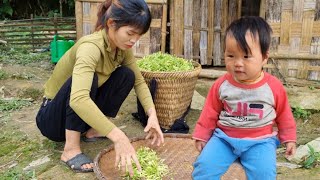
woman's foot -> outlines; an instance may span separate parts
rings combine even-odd
[[[62,155],[61,158],[61,160],[69,166],[73,171],[78,173],[81,172],[83,173],[88,172],[93,172],[93,162],[89,157],[82,153],[80,153],[71,158],[67,158],[66,155]]]
[[[69,165],[70,167],[76,171],[83,172],[91,172],[93,169],[94,164],[93,164],[92,160],[91,160],[83,154],[80,148],[80,132],[75,131],[71,130],[66,130],[66,141],[65,145],[64,150],[61,156],[61,160]]]
[[[95,129],[91,128],[83,135],[88,139],[93,138],[107,137],[105,136],[104,136],[98,133]]]

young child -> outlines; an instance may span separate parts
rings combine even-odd
[[[226,31],[225,44],[225,54],[224,54],[227,73],[216,81],[213,85],[208,95],[203,109],[195,128],[193,135],[196,147],[201,152],[194,165],[194,170],[192,175],[195,180],[201,179],[208,180],[219,179],[228,169],[233,162],[238,159],[246,171],[246,175],[249,180],[262,179],[276,179],[276,149],[279,144],[279,140],[286,145],[286,149],[285,156],[290,156],[294,154],[296,150],[296,125],[288,101],[285,89],[280,81],[275,77],[267,73],[262,71],[263,65],[267,63],[272,30],[265,20],[259,17],[243,17],[230,24]],[[274,124],[277,124],[278,132],[273,129]]]

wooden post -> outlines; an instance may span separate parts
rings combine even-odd
[[[216,66],[222,65],[221,60],[221,37],[220,39],[221,33],[221,22],[222,16],[221,18],[222,10],[222,0],[216,0],[215,2],[214,19],[214,44],[213,42],[214,50],[213,65]]]
[[[208,0],[202,0],[201,3],[201,21],[200,28],[201,26],[200,35],[200,61],[201,65],[205,65],[207,62],[207,56],[208,38],[208,4]]]
[[[184,1],[180,0],[178,1],[174,1],[174,7],[175,9],[179,9],[181,11],[177,11],[175,10],[172,12],[174,13],[169,15],[174,17],[174,22],[173,26],[170,27],[173,28],[174,28],[174,36],[171,36],[174,42],[174,50],[173,54],[178,55],[182,55],[183,53],[183,49],[184,25],[184,20],[183,13]]]
[[[81,38],[83,35],[83,9],[82,2],[81,2],[77,0],[75,1],[75,5],[76,11],[75,10],[76,20],[76,25],[77,33],[76,31],[77,35],[77,40]]]
[[[166,33],[167,23],[167,3],[164,3],[163,5],[162,20],[162,27],[161,31],[162,32],[161,34],[162,36],[161,39],[162,37],[161,41],[162,39],[161,44],[161,52],[163,52],[164,54],[166,47],[166,39],[167,31]]]
[[[214,0],[209,0],[208,3],[208,55],[206,63],[206,65],[212,65],[212,60],[214,45],[213,47],[214,37]]]
[[[54,29],[55,35],[58,34],[57,25],[57,15],[58,14],[54,13]]]
[[[59,0],[60,12],[60,17],[64,16],[63,15],[62,1],[63,0]]]
[[[192,31],[193,29],[192,34],[193,42],[192,40],[193,55],[193,59],[197,59],[197,60],[200,64],[200,38],[201,20],[200,22],[201,16],[201,1],[199,0],[194,0],[193,3],[193,10]]]
[[[31,40],[32,46],[32,51],[35,52],[35,47],[34,36],[33,21],[33,14],[31,14],[31,36],[32,42]]]
[[[239,9],[239,4],[240,4],[239,0],[229,0],[228,10],[227,23],[228,25],[234,20],[238,18],[238,10],[241,9],[241,5]]]
[[[260,5],[260,7],[259,16],[265,19],[266,19],[266,0],[261,0]]]
[[[184,0],[184,37],[184,58],[187,59],[192,59],[192,51],[193,47],[192,40],[192,31],[193,33],[192,26],[192,22],[193,16],[192,12],[193,8],[193,0]]]
[[[169,4],[170,10],[170,14],[169,12],[170,16],[169,15],[170,19],[170,24],[169,22],[170,26],[170,54],[173,54],[174,52],[175,45],[174,38],[174,31],[175,33],[174,28],[175,21],[174,14],[174,8],[175,10],[174,1],[172,0],[168,1],[170,2],[170,6]]]

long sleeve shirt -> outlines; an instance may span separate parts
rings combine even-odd
[[[215,128],[219,128],[226,133],[229,137],[240,138],[258,139],[260,138],[269,137],[277,133],[273,129],[274,122],[277,125],[279,138],[282,143],[296,141],[296,125],[288,101],[285,89],[280,81],[272,75],[265,73],[264,78],[257,83],[246,85],[236,82],[231,74],[227,73],[216,81],[211,88],[206,99],[205,104],[193,133],[193,138],[199,140],[207,142],[212,135]]]
[[[110,43],[105,28],[99,31],[79,39],[76,44],[65,53],[56,65],[52,75],[51,76],[44,86],[45,90],[45,96],[50,99],[53,99],[66,80],[72,76],[72,82],[70,98],[70,105],[77,115],[89,125],[103,135],[107,135],[115,126],[100,110],[92,100],[90,94],[94,73],[96,73],[98,77],[98,88],[107,81],[113,71],[119,66],[125,66],[131,69],[135,75],[135,81],[134,88],[137,95],[145,110],[146,111],[154,106],[149,89],[137,65],[131,49],[127,50],[119,50],[116,58],[115,53],[111,51]]]

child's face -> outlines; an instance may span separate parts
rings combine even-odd
[[[267,63],[268,55],[264,56],[262,55],[261,51],[258,37],[253,38],[252,34],[248,30],[245,37],[248,45],[251,51],[247,54],[239,47],[237,42],[232,35],[227,35],[226,40],[226,47],[224,56],[227,70],[230,74],[232,74],[235,80],[242,83],[253,83],[257,82],[261,79],[260,74],[261,76],[262,67]]]

